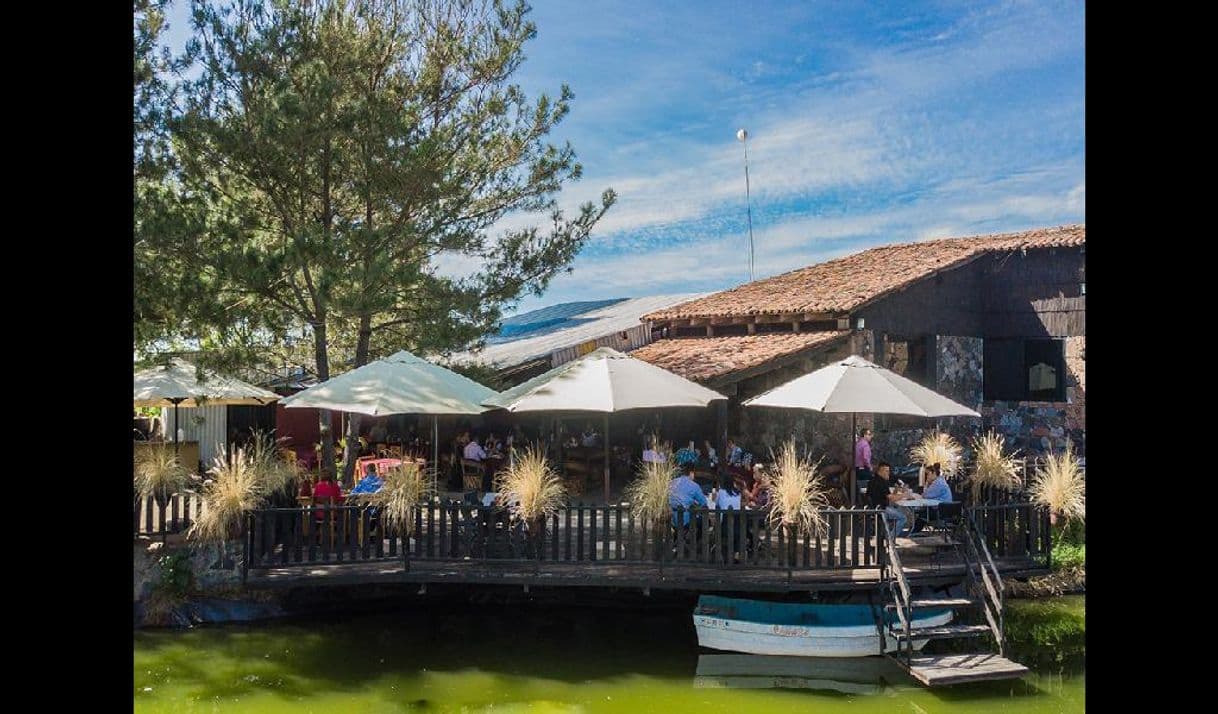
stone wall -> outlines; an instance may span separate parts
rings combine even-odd
[[[982,413],[982,422],[972,418],[946,418],[938,421],[939,427],[951,433],[969,454],[972,438],[982,431],[992,429],[1006,437],[1008,446],[1034,458],[1050,450],[1064,450],[1067,437],[1074,442],[1077,454],[1085,456],[1085,336],[1066,339],[1067,402],[983,402],[983,339],[976,337],[940,336],[936,337],[936,391]],[[852,443],[850,415],[823,414],[796,410],[739,407],[739,402],[850,354],[873,356],[874,336],[871,330],[854,332],[849,342],[813,355],[799,362],[739,383],[737,396],[729,408],[729,432],[760,461],[768,461],[770,449],[776,450],[783,441],[794,436],[796,443],[816,456],[848,465]],[[884,460],[900,465],[909,462],[909,450],[935,427],[930,421],[922,428],[909,428],[917,421],[858,415],[857,428],[872,427],[875,431],[872,447],[875,461]]]
[[[1065,355],[1067,371],[1066,402],[1021,402],[999,401],[985,403],[981,409],[986,429],[992,429],[1004,436],[1009,447],[1019,449],[1024,456],[1036,457],[1052,451],[1063,451],[1068,439],[1073,442],[1075,453],[1085,457],[1085,336],[1066,338]]]

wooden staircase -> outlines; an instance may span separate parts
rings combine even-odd
[[[876,625],[880,630],[882,646],[886,647],[885,632],[896,641],[896,651],[884,652],[923,684],[930,687],[980,681],[1018,678],[1027,673],[1027,668],[1005,657],[1006,644],[1003,626],[1003,584],[983,538],[967,511],[961,514],[958,528],[951,540],[965,565],[967,593],[979,593],[979,597],[914,599],[889,525],[883,518],[885,536],[889,545],[883,575],[891,600],[885,607],[885,613],[896,612],[896,621],[886,625],[887,617]],[[914,641],[969,638],[989,636],[997,651],[942,655],[925,655],[914,653]],[[929,627],[912,627],[915,611],[947,608],[955,613],[983,611],[985,624],[952,624]]]

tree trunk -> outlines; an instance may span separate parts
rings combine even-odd
[[[327,328],[324,320],[318,320],[312,323],[315,347],[315,358],[318,381],[323,382],[329,379],[328,350]],[[330,410],[319,410],[319,424],[321,447],[321,466],[323,470],[334,474],[335,464],[335,456],[331,431],[331,415]]]
[[[358,438],[362,415],[352,413],[349,418],[345,437],[346,443],[342,481],[345,488],[352,488],[354,469],[359,447]],[[360,320],[354,363],[353,367],[357,368],[367,364],[369,355],[371,331],[371,316],[362,316]]]

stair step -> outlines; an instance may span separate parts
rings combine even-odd
[[[949,639],[959,637],[966,637],[979,636],[990,633],[992,629],[987,625],[946,625],[930,627],[913,628],[909,631],[911,639],[919,640],[924,639]],[[897,628],[890,628],[890,634],[898,638],[905,638],[904,629]]]
[[[968,598],[944,598],[940,599],[915,599],[910,602],[911,609],[946,608],[965,607],[974,606],[979,604],[977,600]],[[895,610],[899,608],[896,603],[890,603],[885,606],[887,610]]]
[[[902,656],[889,657],[908,669],[911,675],[927,686],[937,686],[979,681],[1012,679],[1021,677],[1029,671],[1027,667],[992,653],[975,653],[971,654],[939,655],[914,655],[907,664]]]

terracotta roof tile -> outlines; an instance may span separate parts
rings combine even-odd
[[[766,314],[819,313],[847,313],[937,272],[963,264],[985,253],[1033,248],[1081,246],[1085,244],[1085,225],[1079,224],[1004,234],[944,239],[879,247],[750,283],[644,315],[643,320],[667,320],[698,317],[736,316]]]
[[[762,364],[771,360],[846,338],[850,331],[828,331],[799,333],[776,333],[742,336],[664,339],[651,343],[629,353],[631,357],[638,358],[692,380],[704,382],[708,380]]]

